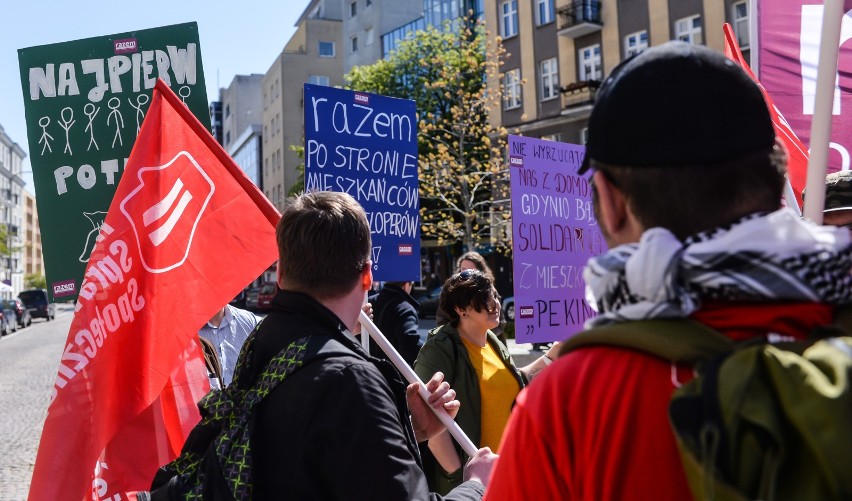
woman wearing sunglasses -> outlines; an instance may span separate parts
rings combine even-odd
[[[514,366],[507,348],[492,331],[500,322],[500,298],[489,275],[477,270],[465,270],[450,277],[443,286],[438,305],[449,317],[449,322],[431,331],[414,364],[414,369],[421,378],[430,377],[437,371],[443,372],[445,379],[456,392],[461,405],[456,421],[477,447],[489,447],[496,453],[515,398],[523,386],[550,363],[558,351],[558,342],[551,347],[546,354],[527,366],[519,369]],[[446,431],[430,441],[424,459],[431,489],[444,494],[461,482],[462,467],[468,458]]]

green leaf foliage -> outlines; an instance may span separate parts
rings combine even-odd
[[[442,243],[460,242],[470,250],[487,243],[505,252],[510,246],[505,233],[510,224],[508,168],[505,163],[506,130],[492,125],[491,112],[499,113],[502,96],[499,69],[504,51],[498,41],[490,40],[481,24],[463,18],[455,24],[447,24],[441,29],[432,27],[415,33],[406,40],[387,58],[369,66],[354,67],[346,77],[350,89],[415,100],[419,122],[419,171],[422,235]]]

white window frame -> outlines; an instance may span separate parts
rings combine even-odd
[[[365,36],[364,47],[369,46],[373,44],[375,40],[375,33],[374,28],[370,27],[365,29]]]
[[[554,134],[545,135],[541,136],[541,139],[544,140],[549,141],[562,142],[562,133],[552,133]]]
[[[640,53],[649,47],[649,40],[647,30],[642,30],[625,36],[624,41],[624,57],[627,58],[635,54]]]
[[[746,0],[732,4],[731,21],[736,37],[741,49],[749,49],[750,45],[749,14],[748,3]],[[737,11],[740,7],[744,9],[744,14],[740,17]]]
[[[579,81],[598,81],[602,80],[602,72],[601,49],[600,44],[594,44],[578,49],[579,73]]]
[[[318,43],[318,51],[319,57],[330,58],[335,57],[336,52],[335,41],[327,41],[319,40]],[[329,44],[331,48],[331,54],[322,54],[322,44]]]
[[[537,26],[547,25],[555,20],[555,9],[554,0],[536,0],[536,8]]]
[[[500,26],[501,36],[504,38],[509,38],[518,35],[518,4],[517,0],[506,0],[501,3],[501,21]]]
[[[540,79],[541,84],[540,93],[542,102],[551,100],[559,97],[559,76],[558,61],[555,57],[541,61],[539,65]]]
[[[587,128],[582,128],[580,132],[580,145],[581,145],[585,146],[588,141],[588,128],[586,127]]]
[[[522,103],[521,98],[521,70],[518,68],[504,72],[504,84],[503,88],[504,94],[504,110],[510,110],[520,108]]]
[[[682,18],[675,21],[675,40],[679,40],[694,44],[703,44],[703,33],[701,15],[694,15],[688,17]]]
[[[308,83],[310,84],[324,86],[330,86],[330,77],[325,75],[310,75],[308,79]]]

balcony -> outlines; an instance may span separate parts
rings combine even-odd
[[[569,4],[558,9],[559,19],[559,26],[558,35],[572,38],[576,38],[602,30],[602,24],[600,12],[600,0],[574,0]]]
[[[595,80],[583,81],[573,83],[566,86],[561,89],[562,99],[562,115],[570,115],[588,110],[594,102],[597,91],[602,82]]]

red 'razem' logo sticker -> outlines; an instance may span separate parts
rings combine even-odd
[[[125,39],[114,40],[114,52],[116,55],[136,52],[138,47],[136,38],[131,38]]]
[[[519,308],[519,314],[520,318],[526,319],[529,318],[533,318],[534,316],[534,308],[531,306],[523,306]]]
[[[120,209],[132,226],[140,252],[143,267],[151,273],[162,273],[182,265],[188,256],[196,228],[215,190],[215,184],[188,152],[182,151],[163,166],[140,168],[138,172],[139,185],[121,202]],[[161,190],[154,189],[153,186],[163,186]]]
[[[413,245],[411,244],[399,244],[398,249],[398,254],[401,255],[405,256],[414,254],[413,253]]]
[[[354,101],[359,104],[368,105],[370,100],[368,94],[360,93],[355,93],[354,97]]]

